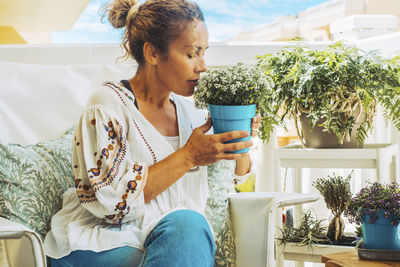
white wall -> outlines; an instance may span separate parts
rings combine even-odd
[[[27,45],[0,45],[0,61],[5,61],[34,64],[63,65],[87,65],[98,64],[111,65],[116,64],[116,59],[124,54],[119,44],[83,44],[65,45],[61,44],[41,45]],[[210,46],[206,53],[206,61],[207,65],[212,66],[233,65],[240,61],[245,63],[252,64],[256,63],[255,56],[269,53],[273,53],[288,46],[295,45],[293,42],[268,42],[270,43],[256,44],[227,45],[223,43],[210,43]],[[313,42],[304,44],[319,49],[324,47],[329,43],[323,42]],[[121,64],[136,64],[131,61],[117,61]]]

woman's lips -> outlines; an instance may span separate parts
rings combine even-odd
[[[193,86],[196,86],[198,82],[198,79],[194,80],[189,80],[188,83]]]

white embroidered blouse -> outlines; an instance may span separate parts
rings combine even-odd
[[[75,187],[68,190],[63,196],[63,208],[52,217],[51,230],[47,235],[44,242],[47,255],[53,258],[60,258],[75,250],[85,250],[102,251],[123,246],[130,246],[142,249],[147,234],[169,212],[179,209],[192,209],[204,214],[208,191],[206,167],[199,167],[189,171],[169,188],[147,204],[144,203],[143,189],[146,183],[148,167],[176,151],[171,145],[137,109],[134,103],[134,97],[132,93],[117,83],[108,82],[92,97],[82,115],[76,130],[73,146],[73,168],[75,179]],[[196,110],[192,102],[178,95],[170,94],[176,106],[179,129],[179,148],[186,143],[194,128],[205,123],[205,111]]]

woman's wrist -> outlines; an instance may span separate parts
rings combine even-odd
[[[248,153],[245,153],[242,157],[236,160],[236,163],[235,174],[239,176],[242,176],[250,172],[252,166],[252,162]]]
[[[178,157],[181,163],[185,165],[185,167],[189,170],[197,166],[195,160],[195,159],[189,148],[186,145],[176,151]]]

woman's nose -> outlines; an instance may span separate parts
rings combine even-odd
[[[207,69],[207,67],[205,63],[204,57],[200,57],[198,61],[195,68],[195,72],[205,72]]]

